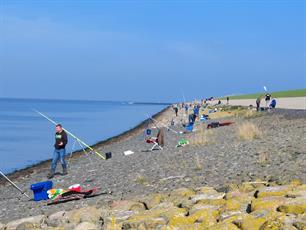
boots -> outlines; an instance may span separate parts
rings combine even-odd
[[[63,171],[62,175],[67,175],[68,174],[67,169],[67,168],[63,166]]]
[[[54,177],[55,173],[54,171],[50,170],[49,174],[47,176],[48,179],[52,179]]]

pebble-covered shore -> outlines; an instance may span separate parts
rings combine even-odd
[[[277,110],[271,113],[263,113],[258,116],[240,116],[235,113],[230,114],[219,112],[212,116],[214,121],[234,121],[233,125],[205,131],[205,143],[199,144],[191,144],[180,148],[175,147],[178,141],[183,138],[190,140],[201,133],[205,124],[198,122],[195,127],[195,132],[190,134],[176,134],[170,131],[165,131],[165,148],[161,151],[147,151],[151,146],[144,141],[144,130],[140,130],[129,138],[103,146],[102,152],[112,152],[113,157],[105,162],[94,155],[85,155],[69,159],[69,174],[65,176],[57,176],[52,180],[56,188],[67,188],[73,184],[79,183],[85,188],[98,187],[99,191],[112,191],[112,194],[103,195],[88,199],[75,201],[57,205],[46,206],[46,202],[39,202],[29,201],[23,197],[9,184],[0,187],[0,222],[5,224],[13,220],[31,216],[39,216],[43,219],[53,213],[78,209],[84,207],[97,207],[100,214],[101,208],[117,200],[133,200],[141,195],[149,196],[158,193],[167,194],[178,188],[191,188],[187,201],[200,193],[197,188],[209,186],[215,189],[218,194],[228,193],[234,189],[230,185],[260,180],[266,183],[289,186],[288,191],[295,191],[289,183],[293,180],[298,180],[306,184],[306,110]],[[27,193],[31,194],[29,188],[31,184],[45,180],[49,169],[45,166],[35,168],[31,174],[21,175],[15,181],[20,187],[25,189]],[[248,122],[253,124],[260,129],[261,135],[251,140],[243,140],[237,136],[237,130],[241,124]],[[173,117],[173,110],[168,110],[158,119],[164,123],[169,124],[172,118],[176,124],[187,118],[181,112],[179,117]],[[184,209],[181,213],[182,218],[191,216],[190,211],[197,202],[187,207],[175,203],[164,208]],[[300,201],[305,205],[305,191],[303,185],[299,185],[298,191],[303,190]],[[170,219],[164,219],[159,216],[153,216],[161,220],[162,226],[171,225]],[[217,222],[212,222],[221,226],[219,209],[217,209],[218,215],[212,215]],[[233,229],[242,228],[243,224],[233,224],[229,221],[232,230]],[[134,154],[127,156],[122,155],[125,150],[132,150]],[[248,196],[255,200],[254,193],[257,188],[256,185]],[[104,219],[99,217],[95,225],[102,226]],[[262,225],[266,214],[258,212],[258,216],[262,217]],[[189,218],[188,221],[194,220],[197,224],[202,224],[198,219]],[[171,128],[177,130],[182,130],[181,126],[177,125]],[[290,199],[283,192],[280,199]],[[241,215],[252,215],[245,210]],[[221,201],[220,206],[224,206],[227,201]],[[252,206],[252,200],[247,199],[248,203]],[[273,215],[278,214],[276,206]],[[292,229],[300,229],[292,225]],[[221,200],[227,199],[223,196]],[[126,229],[129,224],[125,224]],[[149,210],[141,210],[145,212]]]

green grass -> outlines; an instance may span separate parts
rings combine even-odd
[[[273,92],[269,92],[272,96],[273,97],[277,98],[286,97],[306,97],[306,89],[299,89],[295,90],[281,91]],[[261,92],[263,93],[247,94],[245,95],[229,96],[230,99],[255,99],[259,97],[261,95],[265,95],[265,92]],[[221,99],[225,99],[225,96],[224,98]]]

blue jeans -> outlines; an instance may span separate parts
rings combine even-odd
[[[58,160],[60,160],[64,171],[67,169],[67,165],[65,159],[66,150],[64,149],[54,149],[53,157],[51,165],[51,168],[52,172],[55,172]]]

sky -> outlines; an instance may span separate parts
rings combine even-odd
[[[0,0],[0,97],[105,100],[171,102],[216,96],[258,92],[263,91],[263,85],[271,91],[306,88],[306,0],[221,0],[185,1],[164,0],[139,1],[125,0],[83,1],[79,0],[63,1]]]

